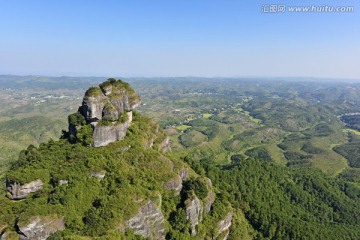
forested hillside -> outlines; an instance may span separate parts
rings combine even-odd
[[[141,100],[127,83],[110,79],[98,87],[93,87],[85,95],[80,108],[72,107],[77,97],[67,100],[60,98],[41,105],[23,105],[1,112],[0,128],[4,141],[2,153],[16,144],[34,143],[20,153],[17,161],[7,161],[6,186],[3,181],[0,203],[0,239],[147,239],[360,239],[360,177],[358,153],[360,139],[353,116],[358,116],[360,99],[356,84],[344,85],[336,83],[239,81],[222,79],[223,84],[216,88],[218,82],[214,80],[177,79],[173,81],[134,79],[132,86],[141,96]],[[65,128],[64,120],[58,120],[60,115],[69,114],[69,128],[57,136]],[[29,116],[25,106],[35,110],[34,116]],[[164,131],[150,118],[144,115],[152,116],[160,124]],[[55,106],[62,106],[61,111],[54,112]],[[35,115],[50,109],[44,116]],[[132,111],[137,105],[140,112]],[[9,118],[12,113],[16,118]]]

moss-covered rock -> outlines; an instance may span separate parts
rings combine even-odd
[[[85,96],[88,97],[95,97],[99,96],[103,94],[100,88],[98,87],[91,87],[85,92]]]

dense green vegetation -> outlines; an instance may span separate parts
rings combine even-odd
[[[20,151],[25,148],[30,144],[28,143],[37,144],[47,141],[51,139],[56,139],[60,137],[62,128],[65,128],[66,124],[65,121],[39,116],[34,117],[28,117],[20,119],[16,119],[0,122],[0,133],[1,131],[0,140],[0,175],[2,179],[3,173],[8,167],[11,163],[17,159]]]
[[[100,88],[98,87],[93,87],[89,88],[85,93],[85,96],[90,97],[96,97],[103,94]]]
[[[347,160],[348,158],[349,164],[350,166],[356,168],[360,168],[360,148],[359,143],[348,143],[343,145],[335,147],[334,150],[338,153],[345,157]]]
[[[246,155],[252,158],[254,158],[266,161],[270,161],[272,160],[271,156],[266,149],[262,148],[263,147],[260,147],[256,148],[250,149],[245,152]]]
[[[78,126],[82,126],[86,124],[86,121],[84,117],[81,113],[77,112],[77,113],[72,114],[68,116],[68,121],[69,125]]]
[[[143,202],[133,199],[148,198],[158,201],[157,192],[165,194],[164,183],[174,177],[174,173],[168,171],[170,161],[160,161],[161,154],[157,151],[152,149],[145,150],[143,146],[149,137],[156,137],[153,126],[148,118],[135,114],[134,123],[129,130],[126,140],[114,143],[104,148],[87,147],[82,138],[76,143],[71,143],[65,138],[47,143],[42,143],[38,148],[31,146],[21,152],[18,160],[14,162],[10,170],[7,174],[7,181],[23,184],[40,178],[45,183],[45,187],[30,198],[16,203],[12,203],[2,195],[0,211],[0,222],[12,227],[19,219],[23,221],[31,216],[55,214],[64,216],[67,229],[63,234],[67,235],[72,234],[95,236],[107,235],[111,238],[114,229],[121,219],[127,219],[135,214]],[[105,178],[101,181],[95,176],[99,173],[106,173]],[[196,192],[204,190],[195,179]],[[182,163],[172,160],[176,166]],[[61,184],[61,180],[66,180],[68,184]],[[189,189],[192,189],[192,182],[189,182]],[[154,136],[149,136],[150,132]]]
[[[73,114],[68,117],[69,123],[81,127],[76,137],[64,134],[62,140],[39,144],[57,136],[65,126],[64,121],[42,116],[33,116],[32,110],[41,114],[42,108],[26,105],[0,112],[1,149],[0,154],[3,170],[17,158],[10,160],[8,156],[14,156],[25,147],[7,175],[8,180],[23,183],[40,178],[44,180],[46,187],[26,200],[14,202],[5,197],[4,190],[0,199],[0,223],[6,223],[13,231],[16,220],[25,220],[36,214],[45,215],[52,214],[64,216],[67,230],[54,234],[51,239],[63,239],[67,237],[100,236],[104,239],[141,239],[128,230],[120,233],[113,230],[123,225],[123,220],[135,214],[143,203],[140,199],[150,199],[160,205],[165,217],[167,239],[191,239],[189,222],[186,218],[185,200],[197,197],[205,202],[210,189],[205,177],[209,177],[213,182],[216,199],[209,214],[205,214],[197,229],[198,235],[209,239],[216,235],[216,224],[230,212],[234,214],[229,239],[360,239],[360,169],[359,156],[360,142],[357,113],[360,112],[360,83],[322,83],[299,81],[276,81],[220,79],[196,79],[181,78],[168,81],[161,79],[134,79],[132,85],[142,96],[143,104],[140,111],[156,120],[170,134],[173,153],[165,156],[156,150],[164,136],[162,132],[155,134],[156,126],[146,117],[135,113],[134,122],[124,140],[100,149],[90,147],[92,128],[85,124],[82,114]],[[169,170],[172,166],[176,169],[187,164],[177,159],[184,159],[196,172],[184,183],[180,196],[164,189],[164,184],[177,177]],[[49,103],[43,109],[58,114],[58,103]],[[142,149],[152,137],[156,137],[153,149]],[[126,82],[118,82],[124,90],[134,91]],[[44,81],[41,86],[53,87],[55,83],[50,78],[48,82]],[[116,82],[110,79],[101,87],[108,87]],[[106,175],[101,182],[95,175],[101,173]],[[60,185],[60,180],[68,180],[68,184]],[[16,79],[23,87],[29,84]],[[124,112],[120,121],[125,121],[127,116]],[[27,147],[29,143],[40,145]]]
[[[344,123],[345,122],[347,127],[360,131],[360,114],[356,115],[344,116],[342,116],[341,119]]]
[[[208,188],[206,185],[205,180],[198,178],[196,179],[190,179],[186,181],[183,185],[183,189],[182,190],[187,196],[191,195],[191,191],[195,191],[193,192],[202,200],[206,198],[208,194]]]
[[[291,169],[277,166],[270,162],[250,158],[240,161],[235,165],[218,167],[205,161],[198,162],[187,159],[191,166],[199,172],[205,171],[207,176],[210,177],[217,189],[221,190],[218,197],[221,202],[230,202],[233,208],[242,210],[245,214],[246,218],[256,231],[255,238],[260,239],[356,239],[360,237],[360,188],[343,180],[331,178],[317,170],[305,169]],[[229,235],[237,240],[235,231],[243,226],[234,226]]]
[[[305,142],[302,147],[301,150],[309,154],[319,154],[323,151],[320,148],[316,147],[315,147],[310,143],[312,142]]]
[[[188,125],[192,127],[193,130],[196,130],[206,135],[209,141],[213,139],[218,133],[219,129],[218,125],[216,122],[205,119],[196,119],[191,121],[190,122],[189,120]]]

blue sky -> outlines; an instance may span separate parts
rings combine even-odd
[[[282,77],[293,76],[347,78],[360,78],[360,5],[358,1],[346,0],[339,1],[329,0],[306,1],[300,0],[239,0],[235,1],[227,0],[164,0],[72,1],[63,0],[59,1],[16,1],[0,0],[0,74],[18,74],[92,76],[122,76],[126,77],[145,76],[204,76],[208,77],[217,76],[236,77],[247,76]],[[355,6],[355,11],[351,13],[262,13],[261,8],[267,4],[283,4],[287,6]]]

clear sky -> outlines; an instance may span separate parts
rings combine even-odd
[[[346,78],[360,78],[360,4],[358,0],[317,0],[313,1],[295,0],[160,0],[100,0],[94,1],[42,0],[0,0],[0,74],[12,74],[25,75],[29,74],[58,76],[63,75],[144,77],[159,76],[221,76],[230,77],[249,76],[282,77],[292,76]],[[262,13],[262,6],[269,4],[283,4],[287,6],[354,6],[354,13],[296,13],[287,11],[283,13]]]

